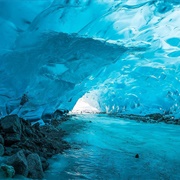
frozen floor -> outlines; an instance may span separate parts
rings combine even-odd
[[[104,115],[79,115],[64,123],[63,122],[62,128],[68,132],[66,139],[72,145],[72,149],[68,150],[64,154],[55,156],[51,161],[50,169],[45,173],[45,179],[49,180],[54,179],[64,180],[71,179],[83,179],[120,180],[118,179],[127,180],[179,180],[180,178],[180,126],[163,124],[149,124],[109,117]],[[139,154],[139,158],[135,158],[135,154]]]

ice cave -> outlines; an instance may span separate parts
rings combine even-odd
[[[50,180],[54,179],[65,180],[73,179],[112,180],[180,180],[180,174],[180,44],[180,0],[175,0],[0,0],[0,179],[12,178],[17,179],[43,179]]]

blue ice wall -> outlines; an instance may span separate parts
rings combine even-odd
[[[172,114],[176,116],[180,116],[180,48],[180,3],[176,0],[161,0],[157,1],[151,0],[113,0],[80,0],[50,0],[42,1],[0,0],[0,7],[0,111],[1,116],[11,113],[16,113],[28,119],[40,117],[42,113],[49,111],[53,111],[57,108],[66,108],[71,110],[79,98],[86,93],[85,98],[93,106],[92,99],[98,103],[99,111],[141,114],[153,113],[157,112],[161,113]],[[23,93],[27,95],[28,101],[22,105],[21,100]]]

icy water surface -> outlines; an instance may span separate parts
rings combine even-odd
[[[139,123],[135,121],[109,117],[104,115],[79,115],[64,123],[61,128],[66,129],[67,133],[66,140],[72,145],[72,149],[68,150],[64,154],[55,156],[51,161],[50,169],[46,172],[45,179],[58,179],[62,180],[71,179],[102,179],[113,180],[120,179],[127,180],[146,179],[155,180],[153,179],[162,180],[176,180],[180,179],[180,140],[179,136],[180,130],[180,126],[163,124],[153,124]],[[135,158],[135,154],[139,154],[139,158]]]

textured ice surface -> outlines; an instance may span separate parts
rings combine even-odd
[[[180,62],[179,58],[180,54],[180,3],[176,0],[161,0],[157,1],[151,0],[125,0],[121,1],[115,0],[85,0],[79,1],[71,0],[67,1],[57,0],[38,1],[18,0],[0,0],[0,7],[0,107],[1,115],[5,115],[8,113],[17,113],[26,118],[39,118],[41,114],[51,110],[52,112],[57,108],[66,108],[71,110],[77,101],[81,97],[92,106],[96,108],[100,111],[142,114],[158,112],[161,113],[171,113],[176,116],[180,116]],[[24,92],[28,97],[28,102],[21,107],[19,104]]]

